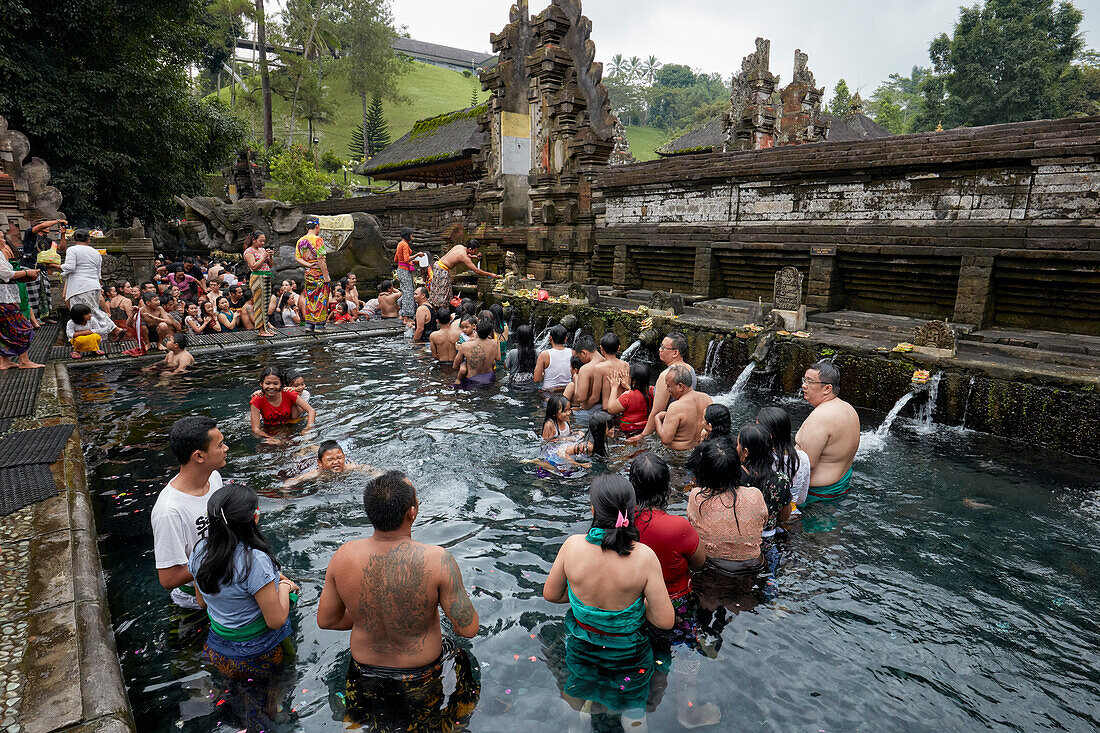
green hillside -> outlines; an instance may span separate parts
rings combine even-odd
[[[481,90],[479,81],[462,73],[418,62],[410,62],[411,70],[399,79],[400,94],[406,99],[400,103],[384,102],[385,116],[391,137],[394,141],[406,134],[417,120],[468,107],[476,89],[479,104],[487,99],[488,93]],[[326,80],[331,98],[335,100],[336,113],[333,123],[317,125],[320,152],[330,148],[343,160],[350,158],[349,145],[353,132],[362,119],[361,99],[349,87],[344,79],[330,77]],[[666,132],[652,128],[629,127],[626,132],[633,153],[637,160],[650,160],[657,157],[654,150],[666,141]],[[273,116],[276,137],[285,139],[290,103],[274,94],[273,99]],[[302,120],[297,120],[294,129],[295,141],[305,142],[308,125]],[[258,112],[253,112],[253,138],[261,137]],[[247,118],[250,110],[238,97],[236,111]],[[219,96],[228,104],[230,100],[230,91],[225,87]]]

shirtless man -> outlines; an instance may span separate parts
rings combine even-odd
[[[412,340],[415,343],[422,343],[428,341],[434,329],[436,316],[434,309],[429,303],[428,293],[425,287],[419,285],[414,292],[414,300],[416,307]]]
[[[449,304],[453,296],[453,280],[463,265],[479,275],[496,279],[502,278],[502,275],[487,272],[479,268],[474,261],[480,259],[480,246],[476,240],[472,240],[466,245],[457,245],[452,248],[432,265],[432,276],[430,301],[432,306],[436,307]]]
[[[662,362],[669,368],[677,364],[683,364],[690,370],[692,377],[692,388],[696,388],[696,375],[693,367],[684,361],[683,354],[687,351],[688,343],[683,333],[673,332],[664,337],[658,350],[658,354]],[[626,439],[627,443],[636,443],[656,430],[656,415],[668,407],[670,396],[667,389],[667,376],[670,370],[666,368],[658,378],[654,387],[654,393],[652,406],[647,424],[640,434]]]
[[[579,357],[583,363],[574,382],[576,386],[571,397],[575,418],[579,424],[587,424],[589,418],[595,409],[599,409],[602,386],[596,376],[598,366],[604,361],[604,357],[598,352],[594,338],[590,335],[584,334],[575,340],[573,349],[575,355]]]
[[[347,463],[345,454],[340,445],[334,440],[326,440],[319,445],[317,452],[317,466],[283,483],[286,488],[290,488],[302,483],[328,475],[337,475],[357,471],[369,472],[374,477],[381,473],[369,466],[351,463]]]
[[[402,292],[394,287],[392,280],[387,280],[380,283],[378,287],[379,292],[378,299],[380,310],[380,317],[387,318],[395,318],[398,316],[399,300],[401,296]]]
[[[596,366],[593,376],[593,385],[600,385],[600,392],[596,403],[602,406],[609,405],[612,381],[608,378],[614,375],[620,375],[620,380],[628,377],[630,365],[618,358],[620,346],[620,340],[615,333],[608,331],[600,340],[600,352],[603,358],[602,362]]]
[[[466,363],[466,371],[461,381],[455,386],[464,386],[468,383],[479,384],[492,384],[495,380],[494,366],[500,358],[500,345],[493,337],[494,328],[493,321],[488,318],[483,318],[478,321],[476,328],[476,338],[459,346],[452,366],[461,373],[461,366]]]
[[[442,364],[450,365],[457,355],[457,337],[453,336],[451,312],[449,308],[444,306],[436,309],[436,330],[429,337],[430,348],[432,357]]]
[[[657,434],[664,445],[675,450],[692,450],[698,443],[703,430],[705,409],[712,403],[711,396],[693,389],[695,375],[688,364],[680,363],[670,366],[665,372],[664,377],[667,391],[671,399],[675,400],[668,408],[655,416]]]
[[[138,309],[137,318],[144,333],[138,329],[139,345],[145,337],[159,350],[166,350],[162,342],[175,332],[175,321],[161,305],[159,296],[151,293],[145,293],[142,297],[142,306]],[[143,348],[149,348],[148,344]]]
[[[454,716],[448,724],[426,722],[423,729],[459,729],[456,719],[471,714],[476,697],[471,699],[461,651],[441,632],[439,610],[447,615],[456,634],[469,639],[478,633],[479,617],[463,584],[461,572],[453,556],[446,549],[413,541],[410,530],[420,510],[415,489],[402,472],[391,471],[370,480],[364,491],[364,507],[375,532],[369,538],[350,541],[339,548],[329,563],[317,611],[319,628],[351,631],[351,653],[346,678],[347,715],[354,722],[368,722],[383,709],[388,714],[404,714],[406,706],[435,715]],[[442,662],[453,658],[457,664],[457,688],[443,706]],[[424,700],[426,693],[439,699]],[[390,723],[376,729],[392,729]]]
[[[167,353],[164,360],[157,365],[173,374],[184,373],[195,361],[194,357],[186,350],[188,345],[188,336],[186,332],[179,332],[172,335],[166,342]]]
[[[796,445],[808,454],[811,468],[810,486],[807,503],[837,498],[849,492],[853,461],[860,444],[860,420],[854,408],[840,398],[840,372],[830,361],[818,361],[807,370],[802,381],[803,396],[814,408],[796,434]]]

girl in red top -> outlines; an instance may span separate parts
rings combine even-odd
[[[621,373],[608,376],[611,386],[610,398],[604,410],[613,415],[622,414],[620,429],[624,436],[629,437],[640,434],[646,426],[653,402],[653,388],[649,386],[650,378],[650,371],[647,365],[639,363],[630,364],[629,384]],[[629,388],[626,392],[620,395],[620,390]]]
[[[284,380],[280,371],[274,367],[268,367],[262,372],[260,381],[261,389],[250,399],[251,426],[253,434],[270,444],[282,443],[284,439],[271,434],[266,429],[285,425],[297,421],[303,413],[307,416],[306,431],[313,427],[316,415],[315,410],[296,392],[284,386]]]

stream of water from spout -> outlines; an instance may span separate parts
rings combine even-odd
[[[641,348],[642,344],[641,340],[636,340],[625,349],[620,357],[624,361],[630,362],[635,353]]]
[[[920,433],[925,434],[933,432],[935,428],[933,420],[942,373],[935,373],[927,384],[928,398],[918,407],[915,423],[915,429]]]
[[[745,389],[749,380],[758,365],[755,361],[750,361],[748,365],[743,369],[729,392],[715,397],[714,401],[725,405],[732,408]]]

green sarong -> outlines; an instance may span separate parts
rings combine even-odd
[[[842,479],[832,485],[820,487],[810,487],[805,504],[838,499],[850,491],[850,484],[853,473],[851,466]]]

